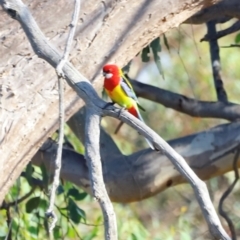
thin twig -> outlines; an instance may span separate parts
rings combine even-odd
[[[63,70],[62,69],[68,58],[68,57],[72,43],[75,32],[76,27],[79,13],[80,9],[80,0],[75,0],[75,5],[71,23],[70,25],[70,29],[64,53],[62,58],[59,64],[57,65],[56,70],[58,76],[59,98],[59,126],[60,124],[59,131],[58,144],[57,155],[55,161],[55,169],[54,178],[51,191],[50,200],[49,206],[47,211],[46,214],[47,217],[52,219],[51,223],[49,227],[49,230],[51,233],[54,228],[57,221],[57,216],[54,212],[54,205],[56,194],[57,187],[59,186],[59,182],[61,167],[62,150],[64,135],[64,98],[63,83],[62,79],[64,78]]]
[[[115,134],[117,134],[124,123],[122,122],[120,122],[117,127],[114,133]]]
[[[55,161],[55,169],[53,182],[51,190],[49,206],[46,212],[47,217],[52,219],[52,220],[49,227],[49,232],[52,232],[56,224],[57,220],[57,216],[54,211],[54,204],[56,195],[56,191],[59,185],[59,183],[61,167],[62,149],[64,136],[64,111],[63,96],[64,98],[63,84],[62,77],[58,77],[59,95],[59,118],[60,124],[58,140],[58,146],[57,153]]]
[[[63,57],[57,67],[56,70],[58,74],[59,75],[64,77],[64,75],[62,71],[62,69],[64,65],[68,59],[68,58],[70,51],[74,36],[77,24],[79,14],[80,10],[80,0],[75,0],[75,4],[74,11],[72,16],[72,20],[69,26],[70,28],[70,29],[67,41],[65,48],[64,54]]]
[[[59,212],[60,212],[61,216],[65,217],[67,219],[68,223],[70,223],[71,226],[80,240],[82,239],[80,235],[72,222],[72,220],[68,217],[70,216],[68,216],[64,213],[63,212],[56,204],[55,206]]]
[[[228,102],[227,94],[224,88],[223,81],[222,81],[220,73],[221,69],[220,57],[219,52],[219,48],[217,39],[214,39],[217,33],[216,30],[216,25],[215,21],[211,21],[207,22],[207,32],[208,36],[213,36],[209,42],[211,58],[212,69],[214,82],[215,87],[218,101],[224,102]]]
[[[219,205],[218,210],[220,215],[225,219],[228,224],[229,228],[231,232],[232,238],[232,240],[237,240],[237,237],[234,225],[232,221],[226,212],[224,211],[223,206],[225,199],[227,198],[234,188],[239,179],[238,164],[238,160],[240,153],[240,149],[238,146],[233,162],[233,167],[235,174],[235,178],[233,182],[229,187],[223,194],[219,202]]]
[[[36,189],[36,187],[32,187],[30,191],[22,197],[16,200],[8,203],[5,202],[5,200],[0,208],[1,209],[7,209],[16,205],[16,201],[17,201],[17,205],[18,204],[22,202],[32,195],[33,193]]]
[[[232,44],[228,46],[221,46],[221,48],[234,48],[235,47],[240,48],[240,44]]]

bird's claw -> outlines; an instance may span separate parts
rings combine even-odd
[[[112,106],[116,103],[114,102],[109,102],[103,107],[106,108],[110,106]]]
[[[124,107],[120,108],[118,117],[121,117],[122,111],[123,113],[126,109],[127,108]]]

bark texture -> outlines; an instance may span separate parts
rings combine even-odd
[[[104,179],[109,196],[112,201],[125,203],[135,201],[139,201],[157,194],[170,187],[187,182],[185,178],[178,172],[164,154],[158,153],[147,149],[131,154],[133,155],[126,156],[117,151],[116,147],[109,136],[103,130],[101,133],[100,148],[103,166]],[[232,170],[234,157],[239,147],[240,139],[239,135],[240,127],[240,122],[224,124],[211,129],[167,142],[186,160],[189,165],[202,180],[206,180],[216,176],[219,176],[231,170]],[[88,168],[85,160],[83,156],[68,149],[64,149],[63,154],[63,165],[61,177],[72,182],[91,194],[90,180],[88,176]],[[38,151],[32,160],[34,164],[39,165],[44,162],[49,172],[50,168],[53,153],[56,151],[56,146],[53,142],[50,148]],[[73,131],[82,139],[84,132],[80,133],[77,129],[79,126],[76,121],[76,117],[72,117],[69,123]],[[110,145],[113,151],[108,150],[108,145]],[[238,161],[238,167],[240,167],[240,161]],[[81,118],[78,113],[77,119]]]
[[[24,33],[19,24],[1,10],[0,15],[1,42],[0,49],[1,104],[0,127],[0,152],[1,158],[0,167],[1,171],[0,190],[0,203],[2,201],[9,188],[14,182],[26,164],[46,139],[57,127],[57,110],[58,99],[56,89],[56,80],[55,71],[46,63],[34,54]],[[192,1],[188,0],[180,1],[172,0],[164,1],[127,1],[110,1],[98,2],[91,0],[84,1],[75,40],[74,49],[71,54],[71,61],[86,76],[93,81],[95,88],[100,90],[102,83],[99,77],[101,66],[108,61],[118,62],[120,66],[125,64],[139,52],[145,45],[165,31],[178,25],[199,10],[219,1],[215,0]],[[67,36],[66,27],[70,23],[72,7],[64,1],[52,1],[47,2],[37,1],[26,1],[38,23],[46,35],[57,48],[63,49]],[[66,85],[65,96],[66,116],[67,120],[83,103],[72,89]],[[6,1],[1,0],[0,4],[4,5]]]

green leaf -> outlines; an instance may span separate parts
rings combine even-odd
[[[43,219],[43,224],[46,234],[50,233],[49,232],[48,221],[46,217]],[[58,227],[56,225],[56,227],[54,229]]]
[[[131,235],[131,239],[134,240],[138,240],[137,236],[133,233]]]
[[[78,210],[78,207],[74,201],[70,198],[69,197],[68,208],[69,212],[69,216],[70,218],[73,222],[78,224],[80,222],[81,218],[81,217],[78,213],[77,208]]]
[[[170,49],[167,38],[165,34],[163,34],[163,38],[164,44],[168,50],[169,52],[170,50]]]
[[[156,53],[161,52],[160,38],[159,37],[155,39],[150,43],[150,47],[152,48],[153,52],[158,52]]]
[[[129,61],[127,65],[122,68],[122,71],[125,73],[129,73],[130,68],[132,61],[133,60]]]
[[[63,193],[64,193],[64,189],[62,185],[59,185],[57,189],[57,195],[59,195]]]
[[[37,228],[33,226],[29,226],[28,229],[28,230],[32,236],[32,237],[36,238],[38,235],[38,229]]]
[[[84,221],[85,223],[86,221],[86,215],[85,211],[84,211],[78,207],[77,211],[78,213]]]
[[[30,162],[27,166],[25,171],[22,176],[24,176],[30,186],[32,186],[32,176],[34,172],[34,168]]]
[[[44,214],[46,211],[48,206],[48,202],[44,199],[40,199],[39,205],[38,208],[43,210]]]
[[[141,57],[143,62],[149,62],[150,58],[149,56],[150,50],[149,46],[146,46],[142,51]]]
[[[26,204],[26,212],[29,213],[30,213],[34,210],[38,208],[40,201],[40,197],[38,196],[39,197],[34,197],[28,200],[28,202]]]
[[[75,199],[75,195],[76,197],[79,193],[79,190],[75,188],[71,188],[70,190],[69,188],[67,195],[69,196],[73,196]]]
[[[54,239],[61,239],[62,238],[60,230],[60,227],[58,226],[56,226],[53,230]]]
[[[48,188],[49,178],[46,168],[44,164],[43,163],[40,167],[42,175],[42,179],[44,186],[44,187],[47,192]]]
[[[75,200],[79,201],[84,199],[87,195],[87,193],[83,192],[84,193],[80,193],[78,189],[74,188],[70,188],[72,189],[69,189],[67,195],[70,196],[74,197]]]
[[[240,42],[240,33],[238,33],[235,38],[235,42],[236,44]]]
[[[164,75],[161,63],[161,60],[159,54],[161,51],[160,39],[159,37],[157,38],[150,43],[150,47],[152,48],[154,60],[158,69],[158,70],[160,74],[160,76],[161,74],[164,80]]]
[[[81,192],[83,193],[79,193],[75,198],[75,200],[79,201],[85,199],[83,198],[87,197],[88,194],[85,192]]]
[[[84,211],[78,207],[76,203],[72,200],[74,199],[69,198],[68,205],[69,216],[71,220],[75,223],[79,223],[82,218],[85,220],[86,220],[86,215]]]

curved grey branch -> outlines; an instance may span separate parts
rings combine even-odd
[[[186,162],[181,155],[178,154],[173,148],[151,129],[142,122],[127,112],[123,112],[120,110],[115,109],[117,108],[107,107],[109,109],[103,110],[104,115],[111,116],[117,118],[126,123],[135,129],[152,143],[156,150],[161,151],[172,163],[182,176],[184,176],[191,185],[195,193],[196,197],[205,219],[208,224],[210,232],[217,238],[224,239],[230,239],[229,237],[223,228],[217,215],[209,195],[208,190],[205,183],[199,179]]]

